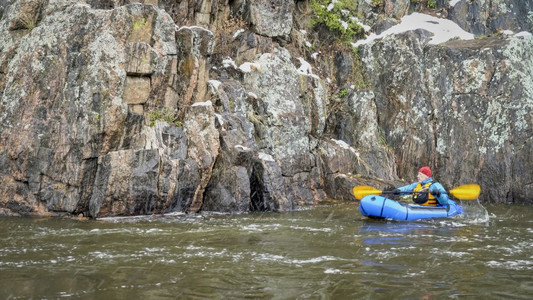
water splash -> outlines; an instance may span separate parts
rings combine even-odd
[[[489,225],[489,221],[490,219],[489,214],[487,210],[479,201],[479,199],[466,201],[461,201],[460,205],[462,206],[464,211],[463,214],[457,216],[457,218],[463,222],[470,224],[474,224]]]

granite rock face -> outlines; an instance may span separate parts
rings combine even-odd
[[[531,150],[533,123],[533,88],[532,84],[533,57],[529,49],[533,46],[533,38],[488,39],[467,41],[453,41],[435,47],[422,44],[424,37],[416,32],[410,32],[390,39],[386,39],[364,47],[362,56],[370,73],[374,74],[372,84],[376,97],[376,104],[381,114],[379,123],[386,133],[386,138],[399,161],[398,170],[400,177],[407,178],[416,172],[417,165],[434,165],[438,179],[449,186],[460,183],[476,182],[484,187],[484,200],[513,202],[519,199],[531,201],[532,189],[531,185],[532,173],[527,171],[531,169]]]
[[[110,10],[95,10],[86,5],[53,1],[42,7],[38,21],[32,29],[13,25],[13,18],[18,18],[23,11],[11,5],[2,21],[2,68],[0,83],[3,92],[1,102],[1,139],[0,146],[1,176],[7,183],[0,188],[2,202],[8,209],[15,200],[18,208],[12,211],[19,213],[37,211],[64,212],[94,216],[142,214],[175,210],[197,210],[217,155],[219,134],[214,127],[214,114],[209,103],[194,106],[192,102],[204,103],[202,91],[205,87],[205,59],[211,49],[209,34],[203,35],[194,28],[178,31],[175,24],[167,13],[151,5],[133,4]],[[188,89],[182,89],[186,82]]]
[[[332,64],[321,64],[321,60],[303,46],[302,16],[309,7],[305,1],[128,1],[0,0],[0,215],[43,215],[72,214],[96,217],[210,210],[228,212],[285,211],[326,198],[353,200],[350,190],[354,184],[367,184],[382,188],[412,180],[419,165],[431,164],[438,179],[448,188],[473,181],[482,185],[482,201],[533,202],[532,171],[532,37],[496,37],[428,46],[429,33],[421,29],[381,39],[358,49],[366,84],[356,88],[352,81],[357,59],[351,51],[332,53]],[[479,33],[493,32],[498,23],[517,31],[526,29],[533,22],[523,11],[531,8],[531,1],[500,1],[510,12],[497,11],[485,1],[459,1],[453,8],[438,0],[438,9],[448,9],[448,17]],[[395,21],[408,12],[409,1],[386,1],[379,8],[363,0],[357,3],[362,16],[376,23],[378,14]],[[490,17],[479,23],[469,21],[465,6],[477,21],[480,11],[488,12]]]

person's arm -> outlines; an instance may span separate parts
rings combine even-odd
[[[408,192],[412,192],[414,188],[418,185],[418,182],[415,182],[408,185],[403,186],[396,189],[398,191],[401,193]]]
[[[444,206],[448,204],[449,197],[447,192],[441,184],[437,182],[434,182],[430,187],[430,192],[436,199],[440,205]]]

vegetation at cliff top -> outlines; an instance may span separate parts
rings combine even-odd
[[[338,34],[339,38],[344,41],[349,42],[355,35],[360,34],[364,31],[362,27],[352,13],[356,9],[354,1],[345,0],[341,0],[334,2],[327,0],[311,0],[311,6],[315,14],[313,16],[311,20],[311,25],[314,26],[324,25],[330,32]]]
[[[414,3],[421,3],[425,2],[427,7],[430,8],[435,9],[437,4],[436,1],[437,0],[412,0],[409,2]]]

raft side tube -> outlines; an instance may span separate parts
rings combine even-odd
[[[386,218],[397,220],[412,220],[432,218],[441,218],[454,216],[463,212],[462,207],[456,204],[454,201],[450,200],[448,206],[426,206],[400,203],[400,202],[377,195],[370,195],[362,198],[359,207],[360,212],[365,216],[369,217]]]

